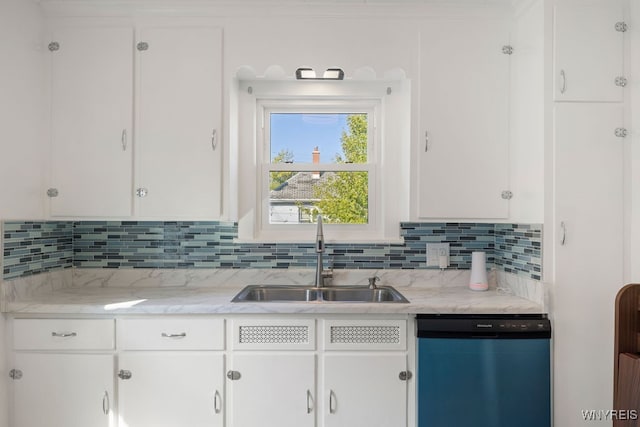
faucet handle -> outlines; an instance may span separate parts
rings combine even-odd
[[[369,284],[369,289],[375,289],[376,287],[376,281],[378,281],[381,279],[377,276],[373,276],[373,277],[368,278]]]

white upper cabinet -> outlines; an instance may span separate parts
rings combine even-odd
[[[429,21],[422,24],[421,39],[420,107],[420,137],[416,145],[418,157],[418,218],[508,218],[508,200],[502,197],[502,192],[509,189],[508,156],[509,59],[508,49],[509,39],[508,24],[500,19],[492,20],[479,18],[471,19]]]
[[[133,70],[133,28],[111,27],[74,27],[58,29],[53,33],[49,46],[51,61],[52,118],[51,123],[51,175],[48,187],[55,197],[51,197],[50,211],[52,216],[127,216],[131,214],[132,202],[131,192],[132,182],[132,146],[131,142],[132,122]]]
[[[222,147],[221,111],[222,105],[222,31],[218,28],[203,26],[144,27],[137,30],[135,38],[133,27],[94,26],[60,28],[54,32],[50,46],[52,62],[52,163],[50,184],[51,216],[80,217],[131,217],[218,219],[221,213]]]
[[[137,86],[136,155],[137,161],[136,190],[140,189],[142,193],[138,194],[137,215],[144,217],[163,217],[216,218],[220,216],[221,196],[221,109],[222,103],[221,88],[222,31],[218,28],[204,27],[165,27],[161,28],[142,28],[138,34],[137,53],[138,65]]]
[[[586,2],[562,4],[556,5],[554,12],[554,49],[555,53],[554,70],[554,100],[561,101],[623,102],[623,92],[620,77],[624,77],[624,61],[623,63],[625,29],[623,7],[617,0],[604,0],[597,2]]]

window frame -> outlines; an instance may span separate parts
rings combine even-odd
[[[230,169],[233,177],[230,187],[233,200],[237,201],[237,212],[231,214],[238,224],[238,237],[234,240],[239,243],[289,243],[312,242],[315,235],[315,223],[290,225],[272,224],[271,230],[265,230],[262,226],[263,211],[268,221],[263,192],[259,187],[266,182],[262,165],[270,153],[266,154],[262,135],[265,119],[260,107],[261,103],[278,106],[297,103],[307,103],[343,105],[350,103],[354,105],[376,105],[373,121],[369,118],[370,126],[375,122],[375,131],[369,135],[375,159],[375,179],[370,182],[374,189],[369,195],[369,224],[325,224],[325,238],[328,243],[403,243],[399,223],[409,218],[411,180],[409,167],[411,156],[411,82],[405,78],[393,80],[298,81],[294,80],[246,79],[238,78],[233,85],[230,98],[232,115],[230,130],[232,140],[237,139],[238,143],[230,145],[231,155]],[[310,170],[309,165],[316,169],[313,163],[293,163],[292,169]],[[347,167],[362,169],[360,165]],[[373,164],[374,158],[369,158],[368,162]],[[323,170],[330,169],[326,163]]]
[[[350,100],[318,99],[301,98],[284,100],[280,99],[261,99],[257,101],[258,116],[262,118],[262,126],[258,129],[257,142],[257,157],[259,165],[257,191],[258,223],[260,232],[265,236],[293,236],[300,233],[292,228],[315,226],[314,224],[271,224],[270,219],[270,173],[283,171],[290,172],[366,172],[368,176],[368,222],[364,224],[330,224],[325,222],[326,226],[339,227],[340,233],[357,234],[372,234],[378,227],[378,219],[380,215],[377,191],[380,187],[378,180],[378,164],[380,160],[378,145],[380,139],[378,118],[381,106],[380,100],[371,99],[367,100],[359,99]],[[280,113],[307,114],[367,114],[367,163],[323,163],[315,164],[311,162],[288,163],[271,163],[271,146],[270,115]]]

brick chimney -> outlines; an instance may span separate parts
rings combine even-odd
[[[319,164],[320,162],[320,152],[318,147],[316,146],[312,152],[312,163],[315,164]],[[312,179],[316,179],[316,180],[320,178],[320,172],[312,172]]]

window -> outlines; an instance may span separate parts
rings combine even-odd
[[[237,98],[238,121],[237,126],[238,144],[237,155],[239,171],[237,184],[239,241],[295,242],[313,241],[317,215],[322,214],[327,241],[362,242],[399,240],[399,221],[407,219],[409,203],[409,181],[410,89],[400,86],[395,98],[390,101],[391,86],[399,83],[361,82],[292,82],[256,80],[239,82]],[[393,145],[385,146],[385,141],[391,141]]]
[[[374,121],[376,105],[372,103],[343,102],[339,103],[313,102],[296,103],[292,105],[263,102],[259,107],[263,111],[265,124],[262,141],[262,163],[261,198],[264,202],[262,213],[262,228],[267,229],[275,225],[291,225],[316,222],[317,215],[322,215],[324,223],[331,224],[367,226],[375,220],[375,209],[370,212],[371,200],[375,198],[375,164],[377,159],[374,148],[375,132],[376,127]]]

